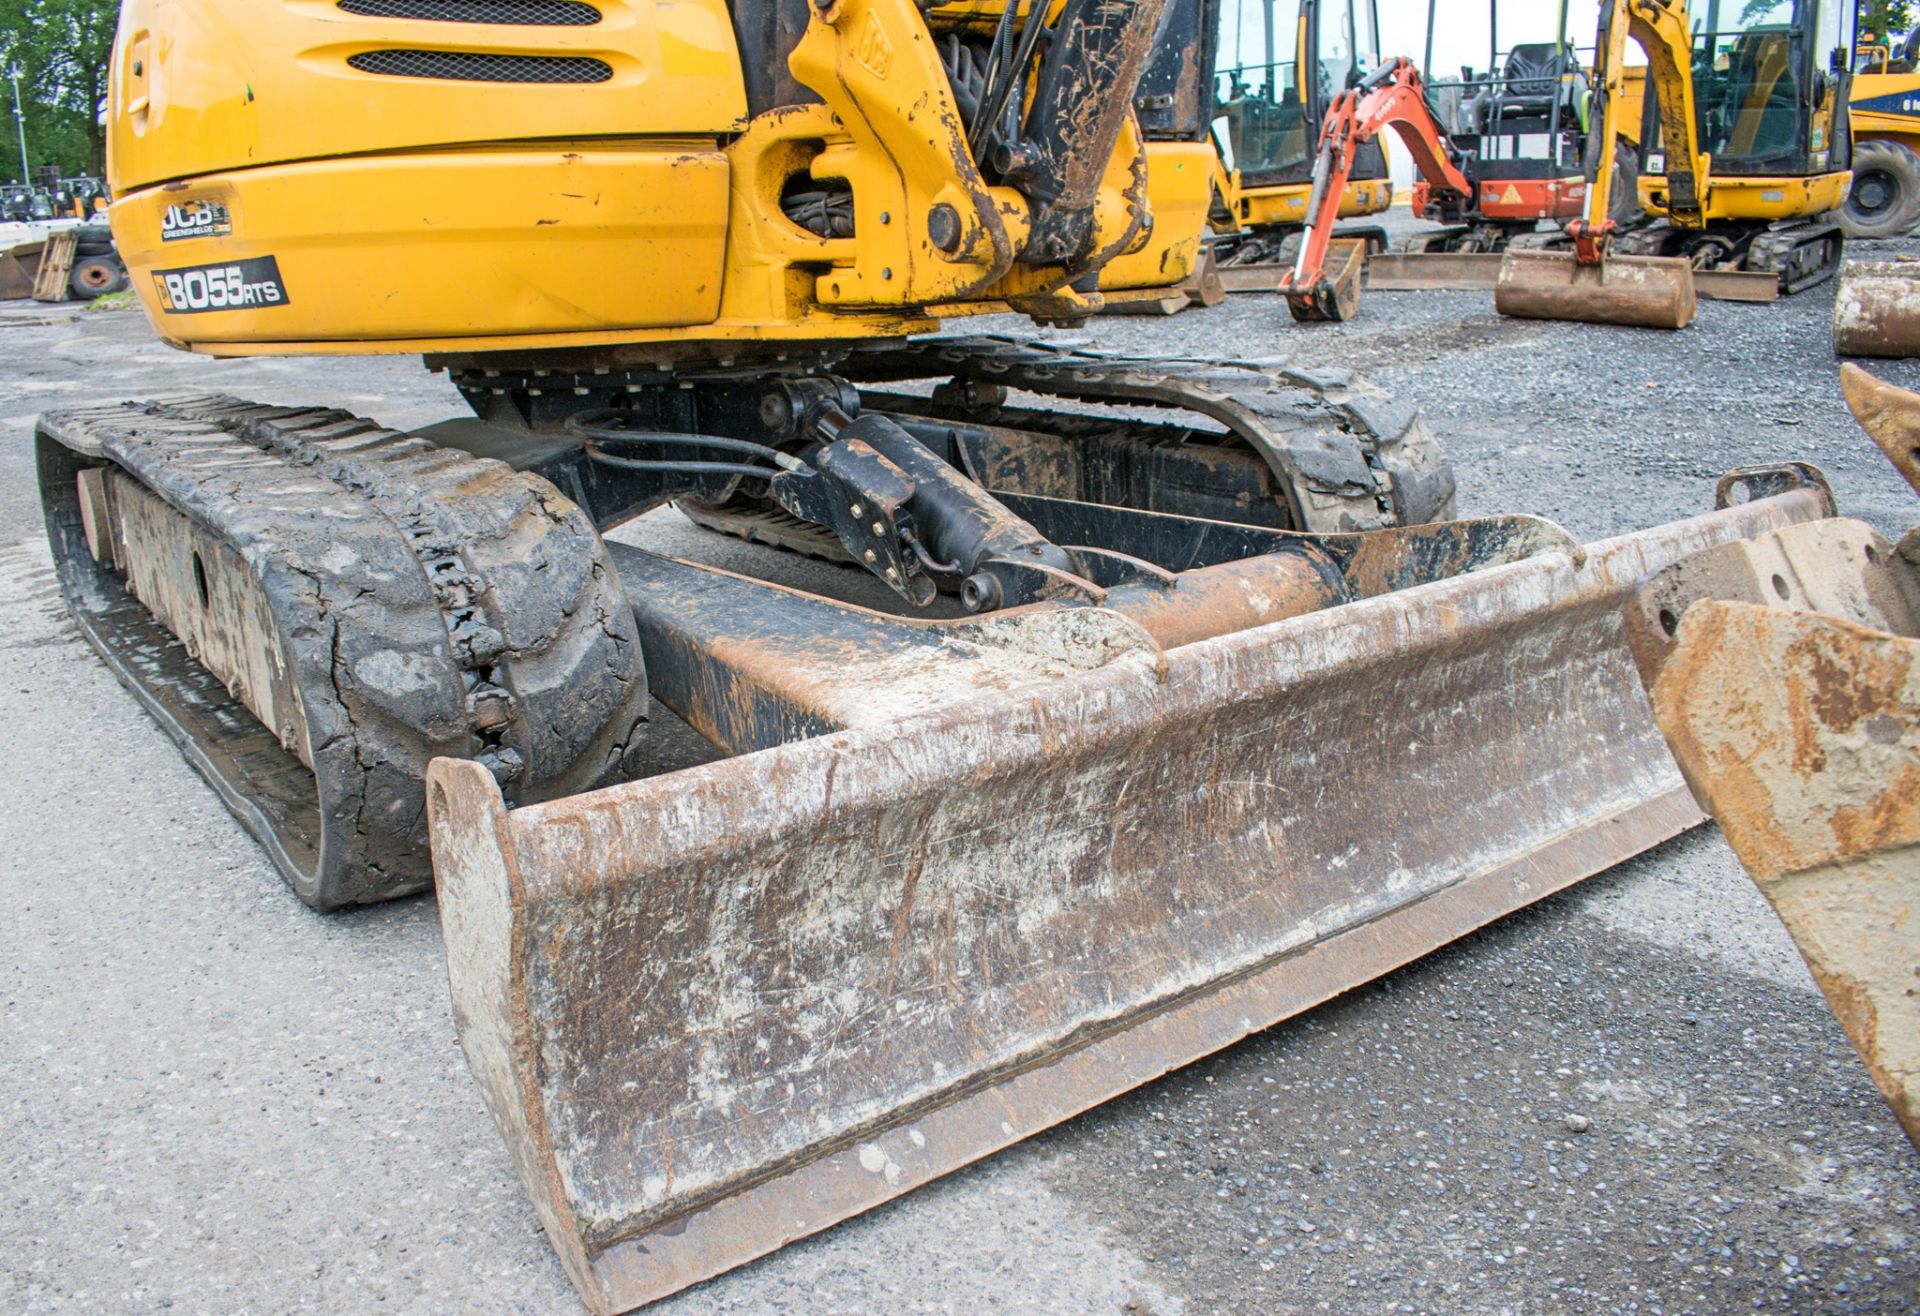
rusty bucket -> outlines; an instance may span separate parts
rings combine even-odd
[[[1293,319],[1299,323],[1348,322],[1357,316],[1369,245],[1365,239],[1332,239],[1326,249],[1324,274],[1316,282],[1303,288],[1294,287],[1292,271],[1283,276],[1278,289],[1285,298]]]
[[[1745,868],[1780,917],[1883,1096],[1916,1146],[1920,1146],[1920,799],[1920,575],[1912,559],[1913,532],[1895,546],[1863,522],[1835,518],[1789,526],[1748,540],[1723,544],[1665,568],[1650,579],[1626,614],[1629,637],[1663,731],[1694,793],[1716,818]],[[1850,363],[1841,368],[1842,387],[1855,418],[1919,492],[1920,395],[1886,384]]]
[[[1835,354],[1842,356],[1899,358],[1920,355],[1920,260],[1898,259],[1881,261],[1846,261],[1837,288],[1832,333]]]
[[[1522,318],[1574,321],[1678,330],[1687,326],[1695,314],[1697,299],[1692,267],[1682,258],[1611,256],[1599,264],[1582,264],[1570,253],[1510,249],[1503,258],[1495,287],[1495,305],[1499,314]]]

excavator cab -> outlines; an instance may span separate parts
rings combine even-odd
[[[1213,227],[1225,235],[1213,247],[1220,264],[1228,269],[1271,266],[1305,222],[1317,144],[1329,105],[1338,94],[1354,86],[1379,60],[1377,7],[1372,0],[1234,0],[1221,11],[1213,136],[1223,167]],[[1380,214],[1391,204],[1392,190],[1385,147],[1378,141],[1365,144],[1342,194],[1338,215],[1344,219]],[[1375,249],[1386,246],[1385,231],[1377,227],[1346,231]],[[1228,286],[1271,291],[1274,276],[1269,268],[1262,276]]]
[[[1422,181],[1415,184],[1414,209],[1449,226],[1444,232],[1415,239],[1414,250],[1445,252],[1498,252],[1543,221],[1564,222],[1581,214],[1588,188],[1582,156],[1591,86],[1569,34],[1566,0],[1549,12],[1541,6],[1491,3],[1486,8],[1484,71],[1463,64],[1454,78],[1437,72],[1474,37],[1461,31],[1465,16],[1430,0],[1424,63],[1428,96],[1437,120],[1468,163],[1466,171],[1478,185],[1473,197],[1465,198]]]
[[[1853,9],[1845,0],[1711,0],[1702,6],[1666,5],[1690,30],[1690,47],[1673,53],[1673,63],[1690,74],[1695,142],[1677,144],[1663,122],[1659,94],[1646,96],[1641,129],[1644,167],[1638,185],[1640,204],[1656,221],[1621,241],[1621,251],[1686,257],[1699,270],[1766,272],[1777,276],[1779,293],[1790,294],[1817,285],[1837,272],[1842,252],[1842,230],[1824,217],[1844,205],[1851,183],[1851,135],[1847,104],[1855,46]],[[1676,202],[1673,174],[1694,174],[1683,193]]]

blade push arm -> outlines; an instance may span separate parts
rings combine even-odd
[[[1378,67],[1356,87],[1339,93],[1330,106],[1323,127],[1313,174],[1306,226],[1294,269],[1282,277],[1279,286],[1298,318],[1345,319],[1334,310],[1334,291],[1327,286],[1326,259],[1334,223],[1360,147],[1391,126],[1406,144],[1419,174],[1435,188],[1470,198],[1473,187],[1453,161],[1451,143],[1428,107],[1420,74],[1411,61],[1401,56]]]

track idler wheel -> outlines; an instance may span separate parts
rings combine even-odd
[[[632,614],[591,521],[545,480],[332,410],[258,407],[221,396],[47,414],[38,425],[38,462],[47,523],[64,595],[84,634],[272,856],[303,901],[323,909],[390,898],[430,885],[423,783],[429,760],[442,756],[478,760],[510,794],[527,803],[591,789],[618,779],[646,708],[646,684]]]

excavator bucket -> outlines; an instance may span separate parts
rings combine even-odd
[[[1677,756],[1753,879],[1783,921],[1835,1013],[1910,1139],[1920,1147],[1920,1002],[1911,986],[1920,972],[1920,944],[1912,931],[1920,912],[1920,753],[1920,638],[1895,636],[1830,615],[1786,611],[1770,605],[1708,599],[1690,607],[1679,627],[1677,649],[1654,689],[1654,704]]]
[[[1839,356],[1900,358],[1920,355],[1920,260],[1899,259],[1880,261],[1847,261],[1843,268],[1836,297],[1832,331],[1834,351]]]
[[[1368,244],[1365,239],[1335,239],[1328,244],[1324,276],[1306,288],[1296,288],[1289,282],[1291,275],[1286,276],[1278,289],[1286,299],[1292,318],[1299,323],[1346,322],[1357,316],[1364,273],[1366,268]]]
[[[779,607],[752,611],[750,593],[777,587],[611,545],[631,595],[655,690],[716,742],[759,747],[704,765],[513,809],[485,767],[443,757],[428,774],[429,825],[459,1038],[557,1253],[594,1311],[623,1311],[843,1220],[1356,986],[1696,824],[1700,817],[1650,715],[1624,635],[1624,605],[1648,575],[1693,553],[1827,513],[1825,496],[1787,470],[1741,474],[1747,501],[1585,548],[1523,517],[1389,532],[1337,562],[1352,600],[1268,619],[1195,609],[1156,644],[1107,609],[1015,610],[985,622],[911,623],[782,590]]]
[[[1612,256],[1597,264],[1583,264],[1571,253],[1512,249],[1503,257],[1495,289],[1495,307],[1500,314],[1522,318],[1574,321],[1678,330],[1687,326],[1694,316],[1697,298],[1691,265],[1681,258]]]
[[[1862,522],[1834,519],[1785,527],[1750,541],[1725,544],[1670,566],[1651,579],[1628,614],[1628,629],[1657,718],[1688,781],[1786,927],[1879,1089],[1912,1141],[1920,1145],[1920,942],[1913,933],[1920,910],[1920,712],[1920,573],[1912,563],[1913,533],[1896,547]],[[1856,417],[1919,491],[1920,396],[1888,385],[1849,365],[1843,368],[1843,386]]]

